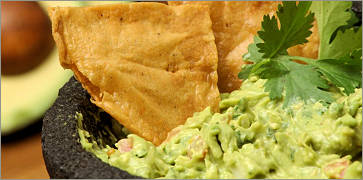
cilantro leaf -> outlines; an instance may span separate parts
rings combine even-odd
[[[248,53],[247,53],[243,55],[243,59],[248,62],[253,62],[257,63],[263,59],[263,57],[262,59],[263,54],[257,51],[259,50],[256,44],[263,42],[258,36],[255,36],[254,39],[254,43],[251,43],[248,47]],[[238,78],[241,79],[247,79],[249,76],[252,69],[254,68],[255,64],[247,64],[242,67],[240,73],[239,71]]]
[[[313,11],[317,20],[319,32],[320,41],[319,52],[319,59],[328,59],[335,58],[341,56],[336,54],[338,52],[342,52],[346,53],[348,51],[343,51],[346,50],[350,51],[354,49],[361,47],[362,41],[361,32],[353,34],[351,31],[349,34],[354,36],[349,36],[339,37],[339,33],[341,36],[347,32],[337,31],[337,29],[341,27],[345,27],[349,26],[349,24],[354,22],[354,17],[352,21],[352,17],[354,14],[349,11],[353,3],[349,1],[314,1],[311,6],[311,11]],[[350,37],[354,39],[356,40],[346,43],[345,37]],[[344,48],[344,50],[340,50],[340,48]],[[334,38],[334,33],[337,35]],[[333,35],[334,39],[331,39]],[[338,49],[340,51],[335,51]]]
[[[254,36],[254,43],[251,43],[248,47],[248,54],[247,52],[244,56],[243,54],[243,59],[251,61],[256,63],[263,59],[263,53],[260,53],[259,51],[259,47],[258,49],[257,44],[264,42],[262,40],[262,39],[257,36]]]
[[[280,59],[279,63],[287,69],[288,69],[288,73],[282,75],[278,77],[274,77],[268,80],[265,84],[265,91],[269,93],[271,99],[281,98],[283,90],[285,90],[286,94],[284,101],[283,107],[286,107],[298,101],[298,100],[302,100],[306,103],[310,101],[314,102],[319,101],[326,103],[331,103],[333,100],[329,92],[321,90],[329,88],[329,86],[325,80],[320,77],[320,75],[312,66],[299,64],[291,61],[285,60],[281,61]]]
[[[362,71],[362,48],[358,48],[360,49],[356,49],[351,52],[340,58],[339,59],[341,63],[342,64],[346,65],[350,65],[353,69],[355,71]]]
[[[248,79],[248,78],[250,75],[250,73],[252,69],[254,66],[254,64],[246,64],[242,66],[242,70],[238,73],[238,78],[241,79]]]
[[[277,61],[277,59],[272,60],[270,59],[264,59],[258,62],[259,63],[245,65],[242,70],[239,74],[239,78],[242,79],[246,79],[250,76],[253,75],[257,75],[261,78],[263,79],[267,79],[275,77],[280,76],[287,73],[288,71],[282,64]]]
[[[349,18],[347,21],[347,25],[344,25],[337,28],[337,29],[332,35],[330,39],[330,40],[329,44],[330,43],[335,39],[337,33],[340,31],[344,33],[344,31],[353,27],[354,27],[354,26],[358,21],[359,23],[359,20],[355,14],[350,7],[347,11],[351,14],[350,20]]]
[[[361,78],[362,76],[362,44],[361,27],[352,29],[351,25],[356,21],[348,9],[352,3],[340,2],[314,2],[315,6],[311,8],[318,14],[318,22],[321,41],[319,50],[325,52],[320,52],[319,56],[328,57],[320,60],[316,60],[303,57],[289,56],[286,50],[290,47],[307,42],[306,38],[312,33],[309,30],[312,26],[314,18],[312,13],[308,13],[311,2],[300,2],[297,6],[295,2],[284,2],[278,8],[277,14],[278,20],[275,16],[271,17],[265,15],[261,24],[263,29],[258,32],[258,36],[254,38],[254,43],[250,44],[248,48],[248,53],[243,56],[244,59],[254,63],[243,66],[242,70],[239,74],[239,78],[245,79],[252,75],[256,75],[263,79],[268,79],[264,85],[265,92],[269,92],[270,99],[284,99],[283,107],[286,107],[298,101],[311,102],[321,101],[324,105],[333,102],[333,98],[327,90],[332,85],[343,88],[343,92],[347,94],[353,93],[355,88],[362,86]],[[307,65],[299,64],[292,60],[301,60],[307,63]],[[334,17],[343,15],[336,20],[328,13],[335,13]],[[322,35],[322,32],[326,33],[330,36]],[[279,20],[281,28],[279,30],[278,21]]]
[[[362,46],[362,27],[359,27],[359,28],[356,32],[354,28],[346,29],[343,33],[342,31],[338,31],[335,38],[332,42],[331,44],[327,45],[324,53],[321,53],[324,58],[321,59],[329,59],[338,58],[344,55],[348,52],[350,52],[355,49],[363,47]]]
[[[290,47],[307,42],[306,38],[312,33],[308,30],[312,27],[312,23],[314,20],[314,16],[312,13],[308,13],[309,7],[310,9],[311,2],[305,1],[299,2],[297,6],[295,2],[287,1],[283,1],[278,7],[277,16],[280,22],[281,28],[279,29],[277,20],[275,16],[270,17],[267,15],[264,16],[261,24],[262,26],[262,30],[257,32],[259,36],[264,42],[256,44],[259,49],[259,52],[264,53],[263,58],[271,58],[279,54],[287,54],[286,50]]]
[[[327,83],[327,81],[322,78],[320,73],[316,71],[314,67],[310,65],[305,65],[299,64],[289,60],[292,58],[288,56],[282,56],[272,59],[265,59],[253,65],[250,64],[246,69],[248,69],[248,74],[246,71],[244,78],[249,77],[245,75],[256,75],[263,79],[267,79],[265,85],[265,92],[269,92],[270,99],[282,99],[282,92],[286,92],[283,108],[294,103],[298,100],[303,100],[304,102],[313,101],[323,101],[324,103],[328,103],[332,102],[332,98],[329,92],[324,91],[321,89],[327,89],[330,87]]]
[[[267,79],[278,77],[279,77],[289,72],[289,70],[285,65],[284,63],[280,62],[281,61],[289,61],[289,59],[286,59],[281,58],[277,59],[266,59],[260,63],[256,65],[258,68],[254,68],[257,70],[253,70],[252,73],[253,73],[260,76],[260,78]],[[259,65],[260,67],[258,67]]]
[[[265,90],[265,92],[269,92],[269,95],[270,99],[281,99],[282,97],[282,93],[284,89],[285,78],[283,77],[274,77],[276,78],[271,78],[267,80],[268,81],[264,84]]]
[[[318,67],[318,71],[322,73],[328,80],[338,87],[344,88],[343,92],[348,95],[354,92],[355,88],[361,87],[362,74],[361,71],[362,61],[361,59],[362,49],[354,51],[351,53],[338,59],[327,59],[315,61],[311,63],[312,65]]]

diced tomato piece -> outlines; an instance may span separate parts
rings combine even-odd
[[[350,161],[346,159],[342,159],[342,161],[332,163],[327,165],[324,169],[325,174],[327,174],[330,178],[339,179],[343,179],[344,177],[345,172],[350,163]]]
[[[187,154],[190,159],[192,159],[193,155],[200,155],[201,159],[204,159],[208,151],[207,146],[205,142],[202,138],[202,137],[198,135],[196,136],[195,136],[190,139],[191,143],[188,146]]]
[[[132,150],[133,144],[132,139],[121,139],[118,143],[118,149],[121,153],[128,152]]]

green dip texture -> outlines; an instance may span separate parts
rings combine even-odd
[[[91,135],[86,131],[79,127],[80,142],[85,149],[112,166],[125,170],[131,174],[149,178],[303,178],[362,178],[362,90],[358,89],[349,96],[344,96],[339,93],[334,93],[336,101],[329,106],[325,106],[318,102],[305,104],[301,102],[287,108],[282,108],[282,101],[271,101],[268,93],[264,91],[264,80],[253,77],[243,83],[241,89],[228,94],[221,94],[220,113],[212,113],[209,107],[201,112],[197,112],[182,125],[170,132],[170,137],[162,144],[156,147],[151,143],[134,134],[129,134],[127,138],[115,144],[114,148],[110,146],[102,147],[95,142],[88,139]],[[78,119],[82,121],[82,115],[78,113]]]

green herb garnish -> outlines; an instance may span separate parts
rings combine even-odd
[[[354,49],[362,47],[362,32],[360,26],[358,30],[352,26],[359,20],[351,10],[352,2],[346,1],[337,2],[331,1],[317,1],[313,2],[310,9],[314,13],[318,23],[319,34],[320,40],[319,55],[319,59],[338,58],[348,53]]]
[[[332,85],[338,87],[343,88],[343,92],[348,95],[354,92],[354,88],[361,87],[362,66],[361,53],[362,55],[361,27],[358,29],[351,26],[356,20],[351,16],[355,15],[348,11],[351,6],[351,2],[314,2],[310,10],[312,2],[303,1],[298,3],[289,1],[285,1],[278,5],[277,17],[265,15],[261,24],[263,28],[257,34],[254,39],[254,43],[250,44],[248,48],[248,53],[244,55],[244,59],[252,63],[244,66],[238,76],[241,79],[245,79],[252,75],[256,75],[263,79],[267,79],[265,86],[265,91],[269,93],[271,99],[281,99],[283,90],[286,92],[284,107],[292,104],[298,100],[309,101],[319,101],[325,104],[330,103],[334,100],[328,90]],[[313,12],[317,14],[317,18],[319,27],[319,32],[321,41],[319,51],[319,60],[302,57],[288,55],[287,49],[296,45],[306,43],[307,39],[311,34],[310,29],[314,20],[314,16]],[[299,60],[307,63],[306,65],[298,63],[292,60]]]

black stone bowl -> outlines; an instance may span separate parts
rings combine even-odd
[[[76,117],[76,112],[83,114],[83,128],[98,138],[102,138],[103,142],[111,146],[116,142],[108,137],[109,132],[98,133],[100,127],[111,126],[113,120],[107,113],[103,112],[96,106],[90,102],[90,95],[84,90],[79,82],[73,77],[59,90],[59,95],[54,104],[46,113],[43,120],[42,135],[42,147],[43,155],[47,170],[49,174],[50,178],[98,178],[106,179],[113,178],[122,179],[141,178],[128,173],[101,161],[101,160],[91,153],[83,149],[79,141],[80,139],[78,132],[78,121]],[[121,138],[123,134],[113,133],[116,137]],[[99,117],[103,121],[96,121]]]

